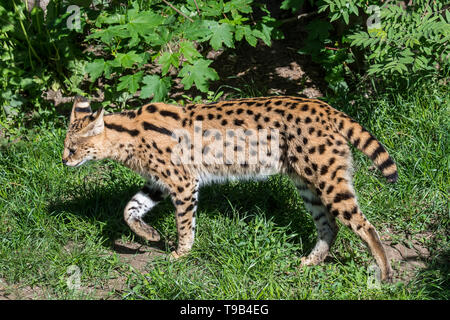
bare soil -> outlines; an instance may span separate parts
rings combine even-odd
[[[430,257],[430,253],[428,249],[415,240],[408,241],[408,245],[397,243],[391,240],[387,240],[388,236],[385,236],[383,240],[384,246],[394,269],[394,282],[409,282],[414,276],[416,272],[427,267],[427,262]],[[116,253],[121,261],[136,272],[145,273],[147,270],[147,264],[157,256],[166,255],[166,253],[153,247],[136,243],[116,240],[110,254]],[[118,271],[115,276],[103,283],[98,285],[92,285],[86,288],[81,288],[80,297],[84,296],[99,299],[121,299],[128,289],[127,280],[127,274]],[[0,300],[38,300],[51,298],[51,292],[44,287],[36,286],[24,286],[19,283],[15,284],[8,284],[5,280],[0,278]]]

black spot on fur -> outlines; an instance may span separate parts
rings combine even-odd
[[[384,170],[387,168],[388,168],[394,165],[394,162],[389,156],[385,161],[378,166],[379,170],[383,171]]]
[[[172,131],[169,130],[165,128],[156,126],[152,124],[145,121],[142,124],[144,130],[150,130],[155,131],[162,134],[170,136],[172,136]]]
[[[379,154],[386,152],[383,146],[380,144],[369,157],[371,158],[369,159],[375,160]]]
[[[176,120],[179,120],[180,118],[178,114],[174,112],[166,110],[162,110],[161,109],[160,114],[165,117],[170,117]]]
[[[323,154],[325,151],[325,146],[326,145],[323,144],[319,145],[318,149],[319,153],[319,154]]]
[[[347,211],[346,212],[345,210],[343,215],[346,220],[350,220],[352,215]]]
[[[109,129],[114,130],[120,132],[125,132],[132,136],[136,136],[139,135],[139,131],[135,129],[128,129],[122,126],[122,125],[111,123],[106,123],[105,121],[105,126]]]
[[[329,194],[333,191],[334,187],[335,186],[331,185],[327,188],[326,193]]]
[[[333,201],[336,203],[353,198],[354,198],[354,195],[352,193],[348,192],[344,192],[342,193],[337,193]]]
[[[350,140],[353,135],[353,131],[354,132],[353,128],[350,128],[347,133],[348,140],[349,138]]]
[[[146,111],[150,113],[153,113],[157,111],[159,109],[153,104],[151,104],[147,106]]]
[[[370,145],[372,141],[376,141],[376,139],[371,135],[367,140],[363,146],[362,145],[362,150],[364,150]]]

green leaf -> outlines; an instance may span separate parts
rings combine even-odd
[[[217,50],[221,48],[224,43],[227,47],[233,48],[234,47],[233,38],[233,33],[234,29],[231,25],[224,23],[221,24],[214,21],[210,24],[210,29],[212,33],[210,40],[210,43],[213,48],[213,49]]]
[[[148,98],[153,95],[152,101],[162,101],[167,95],[170,89],[171,81],[169,77],[165,77],[161,78],[156,75],[148,75],[144,77],[142,82],[146,85],[141,88],[140,98]]]
[[[236,26],[236,30],[235,35],[236,40],[239,41],[244,37],[251,46],[255,47],[257,43],[257,39],[255,35],[254,36],[254,32],[249,26],[245,25],[243,26]],[[255,30],[255,32],[257,36],[261,35],[259,30]]]
[[[111,26],[106,29],[101,30],[97,30],[86,38],[88,39],[95,38],[100,38],[102,42],[106,43],[107,44],[111,44],[112,39],[116,37],[121,38],[126,38],[130,37],[130,35],[127,29],[126,25],[117,25],[115,26]]]
[[[329,30],[332,30],[332,26],[330,22],[323,20],[318,19],[314,19],[313,21],[309,23],[306,27],[306,29],[308,32],[308,38],[312,39],[316,39],[323,40],[329,37]]]
[[[219,79],[217,72],[213,69],[208,66],[213,62],[211,60],[199,59],[192,64],[185,64],[179,73],[179,76],[182,77],[181,83],[184,85],[185,89],[190,89],[194,82],[198,90],[204,92],[208,92],[208,80],[215,80]]]
[[[111,75],[113,71],[113,68],[117,68],[120,67],[120,62],[119,62],[116,60],[107,60],[106,62],[105,60],[104,70],[104,74],[107,79],[111,79]]]
[[[414,62],[414,58],[412,57],[400,57],[398,61],[403,64],[410,64]]]
[[[158,60],[158,63],[161,64],[162,68],[162,75],[168,74],[167,73],[170,67],[170,65],[172,65],[176,68],[180,67],[179,66],[179,53],[175,53],[166,52],[162,53]]]
[[[117,87],[118,90],[120,91],[125,89],[132,94],[134,94],[139,88],[139,84],[143,76],[143,71],[140,71],[136,73],[135,74],[123,76],[119,78],[119,83]]]
[[[191,41],[183,41],[179,44],[180,46],[179,52],[183,55],[185,59],[191,63],[193,63],[194,59],[197,58],[202,57],[202,56],[196,49]]]
[[[201,12],[202,16],[211,17],[217,17],[221,16],[224,9],[224,5],[223,0],[218,0],[220,1],[205,1],[203,6],[201,8]]]
[[[224,12],[226,13],[231,11],[233,15],[239,11],[243,13],[251,13],[252,9],[250,5],[253,1],[254,0],[233,0],[225,3],[224,8]]]
[[[103,24],[124,24],[126,20],[125,17],[126,19],[125,15],[117,13],[114,13],[110,15],[107,14],[109,13],[103,12],[97,17],[97,18],[95,22],[96,26],[100,26]]]
[[[118,53],[115,59],[122,66],[125,68],[130,68],[136,63],[141,63],[142,61],[142,56],[135,53],[135,51],[130,51],[126,53]]]
[[[140,12],[132,10],[128,10],[128,20],[129,18],[128,24],[130,24],[140,32],[144,32],[151,31],[155,27],[159,26],[163,23],[165,18],[162,16],[149,11],[142,11]]]
[[[161,25],[165,19],[163,17],[148,11],[141,12],[137,12],[137,10],[133,9],[128,11],[128,16],[129,20],[126,25],[131,37],[132,37],[131,45],[136,45],[139,41],[139,34],[143,37],[150,34],[154,33],[155,27]]]
[[[344,20],[347,25],[349,24],[349,15],[347,11],[343,11],[342,14]]]
[[[214,21],[206,20],[196,20],[192,23],[191,23],[183,25],[183,31],[186,38],[190,40],[203,42],[208,40],[210,39],[212,35],[211,28],[211,23]]]
[[[253,35],[254,35],[262,40],[267,46],[271,46],[271,41],[272,37],[271,36],[274,29],[274,27],[268,25],[263,23],[257,25],[257,29],[253,30]]]
[[[102,75],[103,72],[105,67],[105,63],[104,59],[95,59],[94,61],[90,62],[86,65],[86,71],[90,76],[91,81],[93,82]]]

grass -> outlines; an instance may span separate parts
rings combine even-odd
[[[122,220],[122,211],[129,199],[143,185],[143,180],[131,171],[111,161],[101,161],[76,169],[65,168],[60,162],[65,129],[55,125],[42,123],[32,132],[21,131],[21,140],[0,147],[0,288],[11,294],[18,287],[31,287],[39,291],[39,297],[53,299],[92,298],[104,297],[135,299],[450,299],[449,262],[450,257],[448,196],[449,176],[449,93],[444,89],[428,89],[408,96],[393,95],[373,101],[358,99],[353,103],[336,105],[370,130],[387,148],[398,164],[400,177],[397,184],[388,185],[378,172],[369,170],[370,160],[359,152],[355,152],[355,185],[362,210],[383,236],[409,247],[413,239],[431,252],[426,266],[408,275],[408,279],[376,288],[368,287],[368,268],[374,260],[357,236],[343,226],[332,250],[331,261],[319,266],[301,269],[298,260],[314,246],[316,234],[314,226],[291,182],[283,176],[273,176],[266,182],[229,183],[224,185],[204,187],[201,191],[197,220],[198,232],[192,253],[186,258],[171,262],[165,254],[154,256],[142,270],[133,269],[113,248],[114,241],[139,242]],[[170,242],[177,240],[172,204],[167,200],[155,208],[146,218],[166,240],[163,252],[170,252]],[[66,271],[74,264],[81,270],[81,290],[71,290],[66,282],[72,275]],[[117,278],[125,284],[120,293],[113,290],[109,284]],[[398,274],[402,272],[399,263],[392,265]]]

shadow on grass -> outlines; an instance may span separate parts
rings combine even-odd
[[[311,249],[315,241],[315,228],[310,215],[306,212],[300,199],[296,193],[295,187],[289,184],[287,180],[279,176],[275,176],[264,182],[246,182],[219,184],[201,187],[198,212],[212,217],[219,215],[232,216],[234,211],[238,211],[240,216],[248,220],[254,219],[254,215],[263,213],[277,225],[287,228],[287,231],[297,234],[293,241],[302,243],[305,253]],[[105,186],[95,186],[72,197],[68,200],[56,199],[50,203],[47,209],[50,214],[64,217],[64,213],[70,213],[81,219],[94,223],[99,222],[103,225],[101,229],[101,237],[106,240],[104,245],[120,253],[121,249],[116,246],[115,241],[124,235],[128,236],[133,234],[123,219],[123,209],[134,194],[140,190],[137,185],[128,186],[124,185],[112,188]],[[157,229],[161,235],[163,240],[158,243],[147,243],[136,236],[133,241],[163,250],[168,250],[169,244],[177,239],[167,239],[168,235],[161,232],[165,219],[169,213],[173,218],[174,208],[168,197],[160,203],[145,217],[145,221]]]
[[[437,250],[436,254],[434,254],[428,263],[426,268],[422,269],[417,273],[415,282],[419,290],[423,290],[426,297],[431,299],[442,300],[450,300],[450,249],[447,248],[442,250]]]

